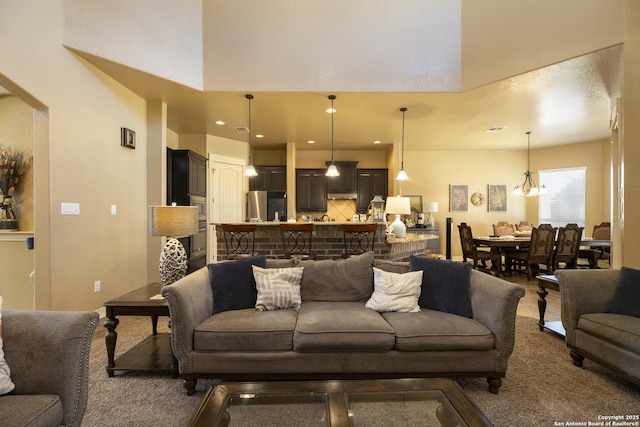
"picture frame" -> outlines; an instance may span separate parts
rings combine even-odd
[[[450,184],[450,212],[468,212],[469,194],[468,185],[464,184]]]
[[[488,184],[488,202],[487,204],[489,212],[507,212],[507,185],[501,184]]]
[[[135,149],[136,145],[135,131],[123,127],[122,129],[121,127],[121,146],[126,148]]]
[[[403,197],[407,197],[410,198],[411,214],[411,218],[413,219],[414,223],[417,222],[417,216],[418,214],[423,212],[422,197],[421,195],[406,195]]]

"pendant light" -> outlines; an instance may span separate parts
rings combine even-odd
[[[333,103],[336,98],[336,95],[329,95],[328,98],[331,102],[331,111],[330,109],[331,115],[331,163],[326,172],[325,176],[339,176],[340,174],[336,167],[334,163],[334,117],[335,111]]]
[[[523,184],[515,187],[512,194],[518,196],[524,195],[529,196],[537,196],[540,194],[548,194],[548,191],[544,185],[538,187],[533,179],[532,175],[533,175],[530,169],[530,136],[533,131],[527,131],[526,133],[528,138],[527,159],[527,169],[525,173],[524,172],[525,178]]]
[[[257,176],[257,172],[255,168],[252,163],[252,136],[251,113],[251,101],[254,97],[250,94],[246,94],[245,97],[248,101],[248,115],[249,127],[248,125],[249,131],[249,160],[248,164],[245,169],[244,175],[249,177],[253,177]]]
[[[401,158],[401,167],[396,178],[396,180],[401,181],[408,180],[408,177],[406,172],[404,169],[404,133],[405,117],[405,113],[407,110],[406,106],[399,109],[402,113],[402,135]]]

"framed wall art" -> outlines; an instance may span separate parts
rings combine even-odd
[[[413,222],[417,222],[417,215],[422,212],[423,207],[422,206],[422,196],[420,195],[407,195],[403,196],[406,197],[410,198],[411,214],[411,218],[415,221]]]
[[[468,212],[468,204],[469,198],[468,189],[468,185],[454,184],[450,184],[450,212]]]
[[[121,146],[128,148],[135,149],[136,146],[135,133],[134,131],[126,128],[121,128]]]
[[[507,185],[497,184],[488,184],[488,212],[507,212]]]

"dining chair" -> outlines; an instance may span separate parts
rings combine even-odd
[[[578,224],[571,223],[563,227],[559,227],[554,252],[553,267],[553,271],[558,269],[560,263],[564,263],[565,268],[577,269],[577,263],[582,235],[584,227],[578,227]]]
[[[516,226],[516,228],[518,232],[531,232],[533,227],[534,226],[527,221],[525,220],[521,221]]]
[[[344,251],[341,258],[347,258],[351,256],[358,255],[374,249],[375,239],[375,234],[378,227],[378,223],[371,223],[367,224],[342,224],[343,237],[344,241]]]
[[[601,259],[608,259],[610,264],[610,247],[591,247],[588,249],[580,249],[578,255],[578,259],[587,259],[589,268],[598,268],[598,261]],[[610,222],[603,222],[594,226],[592,236],[593,240],[610,240]]]
[[[498,237],[503,236],[513,236],[515,233],[515,229],[514,225],[506,221],[500,221],[493,225],[493,235]]]
[[[285,258],[316,259],[315,254],[312,253],[312,242],[314,223],[279,223]]]
[[[474,241],[471,227],[464,222],[463,222],[458,226],[463,255],[463,262],[467,262],[468,257],[473,261],[472,265],[474,269],[480,269],[480,265],[482,266],[482,270],[487,270],[486,261],[494,261],[494,255],[491,251],[479,249],[478,248]]]
[[[253,223],[248,223],[246,224],[221,224],[220,226],[223,232],[226,250],[226,259],[236,259],[244,257],[248,257],[257,255],[255,252],[255,232],[257,228],[257,225]]]
[[[533,279],[533,271],[534,265],[538,270],[541,264],[545,265],[547,274],[552,274],[554,249],[556,238],[557,229],[548,224],[541,224],[537,227],[533,227],[531,235],[531,239],[527,250],[507,252],[505,256],[506,258],[506,270],[511,271],[514,263],[520,262],[524,263],[527,273],[527,280]]]

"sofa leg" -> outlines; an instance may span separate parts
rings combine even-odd
[[[578,367],[582,367],[583,365],[584,357],[573,350],[571,350],[570,353],[570,355],[573,360],[573,364]]]
[[[487,380],[489,387],[489,391],[494,394],[498,394],[502,381],[500,378],[494,378],[488,377]]]
[[[196,390],[197,379],[193,380],[189,380],[185,379],[183,385],[187,392],[187,395],[190,396],[194,394]]]

